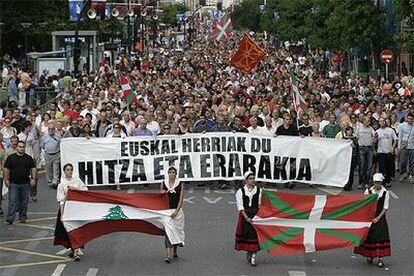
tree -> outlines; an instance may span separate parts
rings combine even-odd
[[[179,14],[183,14],[188,10],[186,6],[178,3],[179,4],[174,4],[168,5],[164,7],[163,6],[164,16],[163,22],[166,24],[175,25],[177,25],[176,15]]]
[[[247,30],[256,32],[260,32],[261,28],[260,24],[261,16],[259,9],[260,4],[264,4],[262,0],[251,0],[247,1],[243,1],[238,5],[236,6],[232,15],[232,20],[234,25],[236,29]]]
[[[121,206],[118,205],[109,209],[109,213],[105,216],[103,217],[107,220],[113,220],[128,219],[128,218],[124,213]]]

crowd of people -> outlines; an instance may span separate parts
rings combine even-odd
[[[213,132],[243,132],[272,137],[283,135],[310,137],[314,139],[349,139],[353,148],[350,174],[345,190],[353,189],[355,169],[359,170],[359,188],[369,189],[372,176],[377,171],[384,175],[383,184],[388,188],[399,170],[399,181],[406,179],[414,183],[414,134],[413,130],[414,104],[411,96],[414,92],[414,75],[407,71],[400,76],[390,80],[359,76],[326,61],[326,56],[332,56],[330,52],[310,50],[305,47],[288,47],[254,37],[268,55],[251,74],[243,73],[230,66],[228,61],[236,50],[240,36],[234,35],[224,42],[208,42],[206,36],[200,33],[194,36],[191,45],[184,51],[175,51],[175,45],[162,44],[148,50],[148,54],[129,62],[117,62],[112,66],[103,66],[98,72],[89,74],[85,69],[81,77],[75,78],[68,72],[61,71],[56,75],[50,77],[47,70],[40,73],[5,65],[2,76],[2,84],[8,93],[9,101],[0,108],[0,164],[12,169],[10,155],[25,149],[35,162],[27,165],[28,171],[26,177],[36,177],[36,169],[45,168],[47,181],[50,187],[56,189],[60,182],[60,141],[68,137],[83,137],[91,139],[101,137],[155,136],[159,135]],[[257,210],[257,197],[253,211],[247,209],[245,192],[254,197],[256,193],[253,174],[246,174],[249,190],[240,190],[237,195],[238,207],[246,224]],[[36,86],[51,86],[56,92],[56,99],[47,106],[34,106],[30,97]],[[289,72],[294,72],[299,83],[299,88],[307,104],[306,108],[297,113],[292,98]],[[123,96],[119,79],[121,74],[126,76],[137,95],[130,103]],[[161,190],[179,189],[177,196],[171,205],[182,206],[181,186],[172,181],[162,185]],[[176,248],[166,240],[166,262],[170,262],[176,255]],[[249,248],[248,260],[255,266],[258,247]],[[33,201],[37,201],[36,185],[31,183],[30,194]],[[245,234],[240,223],[238,236],[253,235],[250,227]],[[25,90],[25,99],[18,99],[18,90]],[[60,191],[60,203],[65,201]]]

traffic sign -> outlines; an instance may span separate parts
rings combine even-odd
[[[394,58],[394,53],[393,55],[392,51],[388,50],[383,50],[380,55],[381,62],[386,63],[390,63]]]

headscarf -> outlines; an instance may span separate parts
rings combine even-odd
[[[169,193],[176,193],[175,188],[180,184],[180,180],[179,182],[178,178],[176,175],[175,181],[172,187],[169,186],[169,173],[168,173],[171,169],[175,170],[176,174],[177,175],[178,173],[177,169],[173,166],[170,166],[167,171],[166,173],[165,180],[164,184],[167,189]]]

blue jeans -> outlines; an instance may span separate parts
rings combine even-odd
[[[30,188],[29,184],[16,184],[10,183],[9,192],[9,196],[8,213],[7,220],[12,221],[14,220],[17,209],[19,210],[19,221],[23,221],[27,220],[27,212],[30,192]]]
[[[371,170],[373,159],[373,152],[372,147],[361,146],[359,149],[360,158],[359,171],[359,183],[362,184],[367,184],[370,182],[371,178]]]
[[[414,149],[402,149],[400,155],[400,166],[401,174],[403,174],[407,172],[407,166],[408,168],[408,172],[410,175],[414,175]]]

